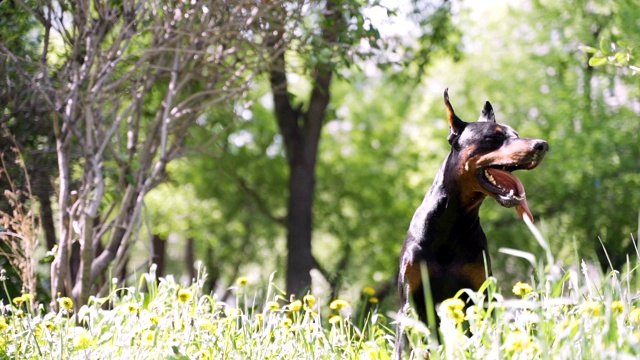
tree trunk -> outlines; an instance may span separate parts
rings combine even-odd
[[[288,252],[286,274],[286,286],[287,292],[300,295],[311,287],[310,271],[315,265],[312,254],[312,210],[315,187],[315,169],[321,132],[330,98],[330,87],[333,71],[330,60],[317,64],[313,72],[312,87],[307,111],[302,113],[301,108],[294,108],[291,102],[286,73],[286,62],[284,50],[275,56],[269,69],[271,88],[273,93],[275,112],[279,128],[283,137],[289,168],[289,181],[288,185],[289,195],[287,213],[287,248]],[[344,20],[337,1],[328,0],[325,5],[322,40],[328,49],[338,40],[338,35],[344,27]],[[270,41],[275,49],[283,40],[282,35],[286,32],[283,27],[274,31],[274,36]]]
[[[37,197],[40,207],[40,218],[46,243],[46,250],[52,250],[57,243],[54,217],[52,208],[51,197],[53,193],[53,186],[47,175],[52,170],[47,166],[45,171],[40,171],[40,169],[34,169],[32,172],[34,175],[33,181],[34,185],[33,193]]]
[[[152,261],[156,266],[156,277],[159,278],[164,276],[165,272],[166,247],[166,241],[158,235],[154,234],[152,238]]]
[[[51,307],[57,310],[57,304],[56,299],[62,296],[66,296],[71,289],[71,281],[69,264],[71,245],[71,222],[69,210],[71,202],[70,195],[71,178],[70,171],[70,158],[69,139],[66,129],[61,129],[57,126],[53,126],[56,134],[56,150],[58,158],[59,176],[59,222],[59,228],[60,234],[57,254],[51,265],[51,286],[52,296]],[[58,125],[58,118],[54,115],[54,124]]]
[[[293,163],[290,169],[287,232],[287,243],[288,255],[286,265],[286,287],[288,292],[300,295],[310,287],[311,281],[310,272],[314,264],[311,251],[312,225],[312,209],[315,186],[314,169],[307,164],[301,163]]]
[[[191,281],[195,281],[196,277],[197,277],[197,273],[195,265],[195,247],[194,238],[190,237],[186,241],[185,256],[185,261],[188,273]]]
[[[220,276],[220,269],[215,260],[213,247],[211,245],[207,245],[206,258],[206,263],[208,275],[205,290],[208,293],[215,293],[217,288],[217,284]]]

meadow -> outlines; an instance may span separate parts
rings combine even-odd
[[[523,251],[502,248],[498,251],[527,260],[531,266],[530,281],[517,283],[504,289],[494,277],[489,277],[477,292],[462,288],[455,297],[427,309],[429,325],[418,321],[413,310],[402,316],[388,309],[397,308],[394,301],[382,308],[374,287],[364,287],[357,299],[335,299],[323,304],[321,294],[308,293],[300,299],[290,296],[274,283],[274,273],[262,284],[252,283],[248,277],[239,276],[231,288],[231,300],[222,301],[215,295],[203,292],[207,276],[204,264],[198,263],[198,276],[188,285],[179,284],[172,275],[157,278],[155,264],[131,286],[118,287],[118,279],[112,279],[107,297],[90,296],[88,304],[78,307],[70,297],[58,297],[54,307],[36,303],[34,295],[27,292],[12,298],[8,290],[6,272],[0,269],[0,280],[10,303],[0,305],[0,358],[9,359],[360,359],[391,359],[394,350],[396,323],[404,327],[412,351],[404,354],[411,359],[632,359],[640,357],[640,321],[638,261],[628,257],[625,270],[602,274],[583,261],[568,268],[559,267],[545,238],[526,216],[525,222],[545,255],[540,258]],[[441,319],[440,327],[435,326],[435,310]]]
[[[137,285],[125,288],[113,288],[109,296],[104,298],[91,297],[89,304],[75,311],[73,301],[66,297],[58,299],[58,311],[46,311],[43,305],[34,306],[32,296],[26,293],[3,305],[0,321],[0,357],[16,359],[391,359],[395,340],[395,320],[403,322],[414,350],[408,357],[422,360],[428,352],[431,359],[634,359],[640,355],[640,308],[636,308],[638,278],[635,267],[594,278],[583,268],[569,269],[561,276],[554,276],[552,267],[539,267],[537,271],[546,271],[541,278],[534,274],[531,283],[520,282],[501,294],[494,278],[487,279],[481,293],[467,292],[472,305],[465,310],[463,301],[456,299],[447,300],[437,309],[441,317],[442,345],[435,341],[434,330],[410,317],[398,320],[393,312],[383,313],[377,309],[377,299],[372,288],[364,288],[359,302],[337,299],[322,305],[312,293],[300,299],[287,299],[279,288],[272,284],[263,288],[244,277],[238,278],[233,289],[235,303],[225,303],[201,291],[205,273],[188,287],[181,286],[171,277],[156,279],[153,269],[141,277]],[[358,311],[365,301],[374,306],[371,312],[364,314]]]

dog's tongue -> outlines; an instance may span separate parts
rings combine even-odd
[[[523,197],[522,202],[516,206],[516,210],[521,219],[525,213],[533,222],[533,216],[528,206],[526,198],[524,186],[518,178],[512,174],[510,172],[493,168],[487,168],[486,170],[494,179],[497,184],[508,192],[512,190],[514,195]]]

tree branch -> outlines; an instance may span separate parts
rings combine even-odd
[[[284,26],[280,24],[275,24],[281,28],[274,30],[272,37],[268,39],[268,43],[276,52],[269,68],[269,76],[271,88],[273,96],[275,111],[277,122],[285,144],[286,156],[290,163],[292,162],[294,157],[296,144],[301,137],[301,132],[298,123],[299,114],[293,108],[291,104],[286,73],[285,47],[283,37],[285,31]]]
[[[245,180],[238,175],[227,172],[228,175],[234,178],[240,187],[247,195],[253,199],[257,206],[260,211],[269,218],[280,225],[286,225],[286,217],[280,216],[275,216],[269,209],[269,208],[258,192],[253,189]]]

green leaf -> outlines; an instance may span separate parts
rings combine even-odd
[[[595,57],[591,57],[588,62],[589,66],[595,67],[603,65],[607,63],[607,58],[605,57],[601,57],[593,56]]]
[[[610,47],[610,44],[605,37],[604,39],[604,37],[600,39],[600,51],[605,55],[610,55],[610,50],[609,52]]]
[[[585,52],[590,53],[596,54],[599,51],[595,48],[590,46],[582,45],[581,45],[580,44],[579,49]]]
[[[617,63],[623,65],[627,64],[628,60],[627,58],[627,54],[623,52],[619,52],[615,54],[615,59]]]

